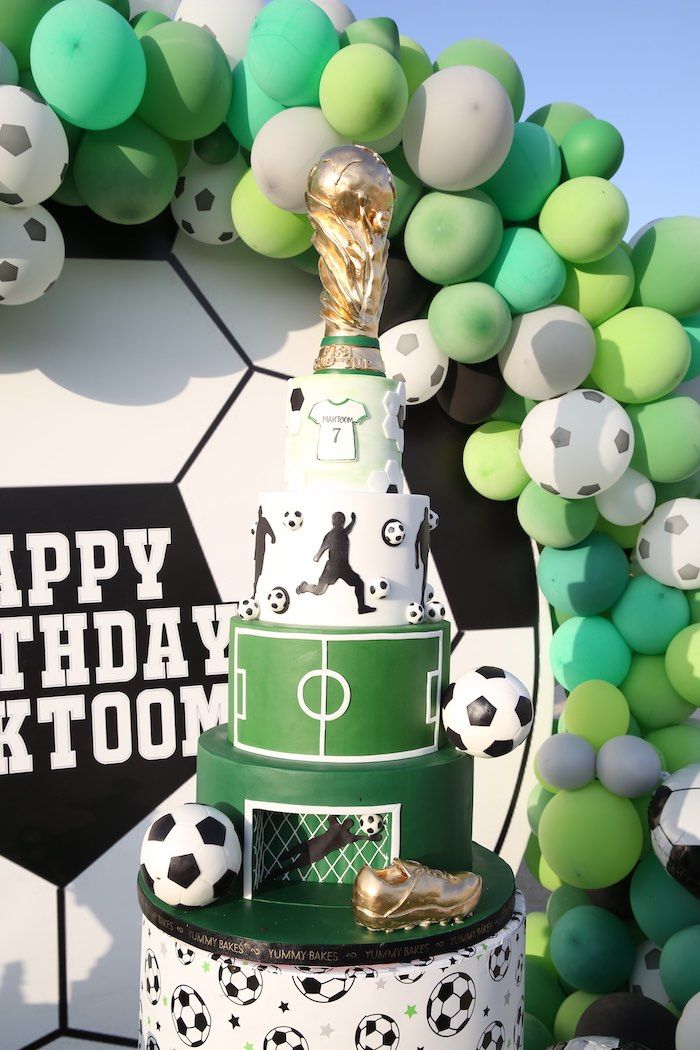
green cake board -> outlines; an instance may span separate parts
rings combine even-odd
[[[255,900],[225,899],[202,908],[170,907],[157,899],[140,873],[138,881],[139,901],[144,915],[159,929],[185,943],[211,952],[267,964],[349,966],[365,964],[398,964],[456,950],[481,943],[503,927],[513,913],[515,887],[513,873],[505,861],[479,845],[473,844],[473,870],[483,878],[484,890],[476,912],[466,921],[446,927],[436,925],[423,929],[384,934],[366,930],[355,923],[350,906],[351,886],[271,883],[267,893],[262,889]]]

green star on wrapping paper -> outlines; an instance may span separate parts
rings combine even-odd
[[[208,973],[210,970],[210,963],[206,960],[202,965],[203,972]]]
[[[409,1004],[406,1009],[405,1014],[408,1018],[414,1017],[417,1013],[417,1009],[415,1005]]]
[[[244,1050],[254,1050],[253,1044],[251,1043],[246,1043],[244,1047]]]

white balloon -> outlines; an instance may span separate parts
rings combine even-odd
[[[0,89],[0,202],[11,206],[24,207],[38,204],[47,199],[58,189],[67,169],[69,158],[68,142],[61,122],[51,108],[34,93],[15,85],[2,85]]]
[[[12,53],[4,43],[0,42],[0,85],[17,85],[19,74],[17,63]]]
[[[627,526],[637,524],[645,520],[653,510],[656,497],[654,487],[646,476],[629,467],[616,483],[595,497],[599,512],[608,521],[616,525]]]
[[[593,330],[583,315],[568,306],[554,305],[515,317],[507,343],[497,357],[504,378],[509,387],[521,396],[540,401],[573,390],[587,377],[594,362],[596,345]]]
[[[422,403],[437,393],[447,377],[449,360],[438,347],[430,332],[427,319],[417,319],[404,322],[385,332],[380,338],[380,349],[387,376],[406,384],[406,400],[408,404]]]
[[[313,2],[325,12],[332,22],[337,32],[341,33],[351,24],[356,21],[356,17],[349,7],[341,0],[313,0]]]
[[[181,0],[175,15],[175,20],[189,22],[209,30],[218,42],[226,55],[232,68],[243,58],[247,49],[249,34],[256,16],[264,6],[263,0]]]
[[[0,208],[0,305],[20,305],[40,298],[56,280],[60,274],[65,260],[65,245],[59,226],[49,212],[39,205],[26,208]]]
[[[132,18],[138,14],[148,10],[160,12],[164,14],[169,18],[173,18],[178,6],[178,0],[131,0],[130,6]]]
[[[511,102],[501,83],[488,72],[474,66],[453,66],[438,71],[426,79],[416,90],[409,103],[403,126],[403,146],[407,161],[414,172],[424,183],[437,189],[456,191],[474,188],[488,179],[501,167],[512,145],[514,130],[514,117]]]
[[[675,1033],[675,1050],[697,1050],[698,1042],[698,1031],[700,1031],[700,991],[687,1002],[681,1014]]]
[[[238,237],[231,215],[231,200],[235,187],[248,169],[242,157],[238,155],[223,165],[209,165],[193,154],[178,178],[175,196],[171,203],[171,210],[176,221],[182,230],[194,239],[206,244],[219,245],[230,243]]]
[[[640,530],[636,549],[637,561],[644,572],[662,584],[686,590],[696,590],[700,585],[700,500],[682,497],[660,505]]]
[[[301,213],[306,211],[305,194],[310,170],[327,150],[348,141],[331,127],[319,108],[313,107],[292,107],[275,114],[262,127],[255,139],[251,154],[251,166],[256,183],[267,198],[279,207],[288,211]]]

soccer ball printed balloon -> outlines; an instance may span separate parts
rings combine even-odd
[[[645,940],[638,946],[634,966],[629,981],[629,990],[636,994],[642,995],[659,1003],[664,1006],[668,1005],[669,997],[663,986],[660,969],[661,949],[649,940]]]
[[[408,623],[415,624],[421,623],[424,618],[424,608],[419,602],[410,602],[406,611],[406,619]]]
[[[648,814],[652,845],[657,857],[668,873],[695,896],[700,897],[700,764],[693,764],[682,768],[671,775],[657,789],[650,802]]]
[[[366,834],[374,836],[380,834],[384,829],[384,818],[380,813],[361,814],[359,821],[361,830]]]
[[[405,526],[397,519],[389,519],[384,525],[382,529],[382,538],[385,544],[392,547],[399,546],[403,541],[405,537]]]
[[[357,1027],[355,1035],[356,1050],[394,1050],[399,1044],[400,1035],[398,1025],[389,1015],[375,1013],[364,1017]]]
[[[368,588],[370,597],[375,600],[383,599],[389,596],[391,589],[390,582],[384,578],[378,578],[371,581]]]
[[[290,601],[289,594],[283,587],[277,587],[272,590],[268,596],[268,602],[273,612],[279,615],[283,614],[288,609]]]
[[[144,966],[144,986],[149,1001],[152,1005],[156,1005],[160,1001],[161,993],[161,982],[159,966],[153,951],[148,950],[146,954]]]
[[[263,0],[236,0],[235,5],[228,0],[181,0],[175,15],[175,20],[188,22],[206,29],[213,35],[225,53],[232,68],[244,56],[247,46],[249,33],[256,15],[263,7]]]
[[[489,665],[466,672],[447,687],[442,702],[442,719],[449,741],[459,750],[476,757],[492,758],[507,754],[523,743],[531,729],[534,717],[532,701],[527,688],[510,672]]]
[[[637,559],[643,571],[662,584],[686,590],[693,590],[700,587],[700,499],[684,498],[672,500],[659,506],[640,530],[636,549]]]
[[[299,510],[288,510],[283,513],[283,524],[292,531],[298,530],[303,525],[303,513]]]
[[[174,1026],[181,1041],[190,1047],[198,1047],[204,1044],[209,1036],[211,1025],[211,1015],[202,998],[192,987],[185,985],[180,985],[174,990],[171,1001],[171,1015]]]
[[[251,967],[239,965],[230,960],[220,963],[218,978],[220,986],[226,997],[241,1006],[250,1005],[258,999],[262,991],[263,985],[262,978],[259,972]]]
[[[174,197],[171,203],[172,214],[181,229],[195,240],[212,245],[221,245],[232,242],[237,236],[231,213],[231,199],[234,190],[247,169],[245,163],[240,155],[221,165],[209,165],[193,154],[178,178]]]
[[[186,803],[158,817],[151,825],[145,837],[141,852],[141,863],[157,897],[169,905],[203,906],[212,902],[224,893],[240,869],[242,857],[239,839],[233,824],[227,816],[213,807],[194,803]]]
[[[523,422],[519,437],[520,458],[527,473],[542,489],[569,499],[580,499],[596,495],[616,483],[628,467],[634,448],[634,432],[628,415],[615,400],[597,390],[575,390],[556,398],[541,402],[530,411]]]
[[[55,282],[62,271],[65,259],[65,245],[59,226],[46,209],[39,205],[25,208],[0,208],[0,303],[4,306],[22,305],[40,298]]]
[[[427,1011],[427,1019],[431,1029],[440,1036],[445,1037],[457,1034],[463,1030],[473,1014],[476,1000],[475,986],[470,976],[462,972],[457,972],[442,979],[434,988],[430,994]]]
[[[297,1029],[285,1026],[273,1028],[265,1037],[263,1044],[263,1050],[309,1050],[307,1040]]]
[[[326,976],[308,973],[301,977],[294,976],[293,981],[298,990],[309,1000],[319,1003],[329,1003],[337,1001],[347,994],[354,982],[355,978],[353,974],[341,976],[336,974],[330,974]]]
[[[39,204],[54,194],[59,187],[68,168],[69,150],[66,135],[60,120],[49,106],[38,95],[21,87],[4,85],[0,87],[0,203],[11,206],[27,206]]]
[[[438,347],[430,333],[427,319],[417,319],[402,323],[387,331],[380,337],[380,349],[387,377],[405,383],[407,404],[422,403],[436,394],[445,381],[449,360]]]
[[[503,1050],[506,1046],[506,1038],[504,1026],[499,1021],[494,1021],[488,1025],[480,1037],[477,1046],[477,1050]]]

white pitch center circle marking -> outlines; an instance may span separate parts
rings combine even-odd
[[[306,673],[299,682],[297,690],[297,700],[302,711],[311,719],[319,722],[319,755],[325,755],[325,740],[326,724],[342,717],[349,708],[351,697],[351,691],[349,683],[341,674],[325,666]],[[318,711],[312,710],[307,703],[304,695],[306,684],[311,680],[319,677],[321,685],[320,707]],[[328,681],[330,677],[340,685],[342,692],[342,701],[335,711],[328,711]]]

